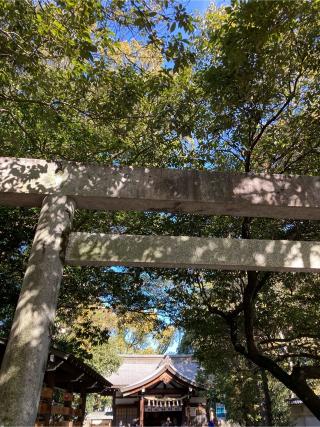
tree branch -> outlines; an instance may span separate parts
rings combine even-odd
[[[292,374],[292,377],[313,379],[319,379],[320,377],[320,366],[295,366],[292,371],[291,376]]]
[[[250,147],[250,151],[252,151],[259,141],[268,127],[274,122],[275,122],[290,103],[296,94],[297,85],[299,80],[303,74],[299,73],[296,78],[294,82],[293,88],[291,92],[284,103],[280,108],[262,127],[260,131],[254,138]]]

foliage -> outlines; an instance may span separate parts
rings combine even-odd
[[[85,359],[99,372],[103,375],[109,375],[119,367],[120,359],[120,354],[137,353],[149,353],[164,352],[170,344],[174,333],[174,328],[160,320],[156,314],[142,312],[142,307],[139,312],[130,311],[120,312],[118,305],[113,309],[108,308],[101,302],[94,305],[82,304],[72,313],[61,306],[58,311],[55,328],[54,338],[55,344],[61,348]]]
[[[164,0],[152,3],[143,1],[101,1],[9,2],[2,0],[0,16],[1,27],[0,134],[2,155],[90,161],[114,166],[131,165],[235,171],[319,175],[319,131],[319,3],[307,1],[251,2],[233,1],[229,7],[210,8],[199,27],[198,36],[190,36],[193,21],[176,2]],[[66,341],[74,350],[99,346],[106,329],[113,340],[109,326],[104,329],[87,323],[88,307],[101,303],[121,317],[128,311],[143,314],[132,337],[143,341],[148,334],[137,334],[147,315],[157,318],[159,334],[170,316],[173,324],[186,329],[196,337],[196,349],[206,363],[224,359],[215,340],[231,354],[230,359],[245,372],[250,368],[249,376],[259,389],[259,374],[252,374],[252,364],[270,373],[315,408],[320,406],[302,367],[319,368],[319,309],[317,303],[318,275],[256,272],[198,272],[189,270],[89,269],[66,268],[59,304],[59,323],[73,325]],[[308,221],[193,216],[162,213],[82,212],[76,214],[74,230],[85,231],[272,239],[319,240],[319,223]],[[3,328],[8,329],[35,225],[37,210],[1,209],[1,226],[1,288]],[[230,366],[229,384],[240,384]],[[100,347],[96,350],[97,364],[101,363],[99,351],[105,351]],[[252,410],[254,421],[260,416],[258,410]],[[271,389],[279,386],[268,377]],[[211,343],[214,352],[207,352],[207,343]]]
[[[201,374],[201,382],[206,385],[207,398],[213,402],[219,402],[225,404],[228,420],[240,423],[240,425],[269,425],[266,415],[266,405],[262,377],[262,371],[250,361],[244,359],[234,351],[222,324],[215,321],[214,326],[210,325],[210,337],[203,323],[194,328],[188,328],[181,341],[178,350],[180,352],[191,351],[198,358],[205,369]],[[289,408],[287,401],[289,394],[288,389],[270,375],[266,375],[267,385],[271,400],[273,425],[290,425]]]
[[[202,158],[206,168],[252,172],[302,173],[311,175],[319,173],[317,132],[319,127],[317,108],[318,102],[319,69],[318,64],[319,41],[316,34],[319,23],[318,4],[306,2],[254,2],[233,2],[230,8],[210,9],[203,24],[202,36],[198,42],[199,57],[195,77],[199,89],[198,114],[194,123],[194,133],[197,139],[196,156]],[[164,274],[165,279],[169,278],[176,284],[171,291],[172,305],[180,325],[199,335],[199,348],[204,349],[209,341],[220,362],[223,357],[212,342],[216,339],[217,328],[221,328],[223,338],[238,354],[271,373],[306,402],[306,395],[314,399],[313,412],[319,407],[318,400],[308,385],[301,366],[318,367],[319,336],[317,327],[319,311],[314,299],[319,279],[318,275],[293,274],[202,272],[189,271]],[[206,221],[199,231],[203,235],[244,238],[280,238],[309,240],[318,240],[319,226],[313,222],[285,220],[280,221],[255,218],[235,219],[213,218]],[[213,358],[212,353],[207,353],[207,358]]]
[[[169,62],[183,65],[186,40],[180,38],[179,33],[172,31],[161,34],[162,24],[170,29],[173,24],[187,32],[192,30],[193,24],[183,7],[174,1],[162,0],[152,5],[143,1],[107,1],[91,0],[83,4],[81,0],[49,2],[10,1],[2,0],[0,42],[2,47],[0,89],[2,155],[38,157],[52,159],[85,160],[89,159],[108,164],[135,163],[136,159],[148,149],[144,144],[146,140],[155,154],[160,139],[160,151],[156,154],[162,159],[168,148],[161,145],[170,142],[178,144],[167,125],[167,136],[162,136],[163,128],[171,112],[166,111],[166,90],[171,91],[172,76],[169,72],[169,67],[163,68],[164,54]]]
[[[11,323],[19,293],[24,271],[28,256],[28,245],[34,235],[35,229],[34,225],[37,220],[38,209],[8,209],[1,207],[0,210],[0,273],[0,331],[0,337],[3,338],[7,336],[10,329]]]
[[[159,329],[160,323],[156,316],[144,316],[140,313],[127,313],[118,316],[112,311],[100,304],[95,306],[83,306],[80,314],[73,318],[69,317],[67,321],[58,316],[56,323],[56,331],[53,338],[56,346],[82,358],[98,372],[106,378],[118,369],[121,363],[121,355],[133,353],[155,353],[166,350],[172,340],[174,329],[169,326]],[[88,396],[86,408],[88,412],[95,410],[103,410],[107,407],[112,406],[112,397],[95,394]],[[64,312],[60,307],[60,311],[64,316]],[[79,313],[79,307],[76,312]]]
[[[206,157],[208,163],[221,168],[243,169],[247,171],[289,173],[316,174],[318,170],[318,164],[314,161],[319,146],[315,137],[319,124],[318,116],[319,50],[319,42],[317,36],[319,21],[318,2],[298,1],[285,1],[268,3],[256,1],[248,2],[240,2],[234,1],[231,7],[219,9],[214,8],[207,13],[199,49],[202,55],[197,74],[199,83],[203,90],[201,102],[200,121],[201,126],[197,130],[201,155]]]
[[[183,6],[171,0],[162,0],[153,4],[143,1],[94,0],[86,1],[1,1],[0,10],[0,103],[0,129],[1,155],[9,156],[90,161],[116,165],[127,164],[164,165],[170,154],[181,145],[171,120],[172,112],[168,107],[168,99],[172,99],[176,82],[168,61],[178,68],[184,63],[187,41],[180,38],[180,31],[191,32],[194,24]],[[127,309],[148,311],[148,300],[139,289],[140,279],[137,273],[130,279],[124,275],[118,278],[111,272],[88,269],[66,268],[60,302],[60,316],[76,316],[84,305],[95,304],[103,299],[109,308],[117,306],[119,312]],[[1,215],[1,301],[2,334],[7,334],[18,295],[30,243],[33,237],[38,210],[1,208]],[[99,227],[105,222],[106,228],[114,226],[112,214],[96,219],[94,213],[77,212],[74,229],[84,226]]]

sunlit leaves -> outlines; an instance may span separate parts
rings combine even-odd
[[[309,99],[314,101],[318,98],[315,89],[319,82],[318,63],[319,40],[317,36],[319,17],[315,3],[306,1],[280,2],[253,2],[233,2],[231,7],[209,10],[203,24],[203,32],[198,44],[202,58],[199,64],[199,81],[204,90],[204,97],[208,101],[200,115],[207,114],[207,123],[203,126],[199,126],[197,133],[203,153],[210,152],[212,157],[212,162],[222,166],[226,152],[234,159],[233,164],[228,162],[225,167],[245,170],[291,172],[298,159],[303,162],[304,173],[316,173],[313,160],[316,152],[316,141],[308,136],[308,122],[305,115],[310,115]],[[214,153],[210,151],[212,140],[218,140],[218,146]],[[309,159],[309,172],[304,158]],[[297,120],[299,120],[299,133],[297,138]],[[298,148],[296,154],[292,147]]]

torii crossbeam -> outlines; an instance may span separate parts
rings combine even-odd
[[[303,219],[315,220],[319,219],[320,197],[320,177],[213,172],[189,170],[136,168],[131,167],[115,168],[98,165],[86,165],[67,161],[49,162],[44,160],[16,158],[0,158],[0,204],[12,206],[41,206],[43,198],[47,195],[61,195],[72,197],[76,203],[78,209],[142,211],[160,211],[183,212],[194,214],[245,216]]]

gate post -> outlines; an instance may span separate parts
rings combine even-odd
[[[65,250],[75,208],[75,202],[67,196],[51,195],[44,198],[35,235],[12,326],[0,373],[0,426],[31,426],[35,423],[45,369],[47,362],[49,348],[63,268]]]

